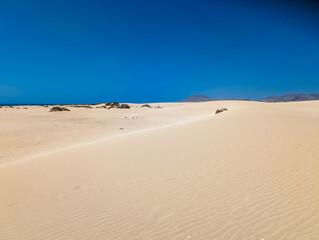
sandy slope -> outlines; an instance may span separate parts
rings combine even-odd
[[[178,108],[186,103],[162,103],[160,104],[151,104],[153,108],[141,108],[141,105],[134,104],[130,104],[131,109],[112,109],[110,110],[98,108],[86,109],[67,106],[72,112],[49,112],[51,107],[33,106],[15,106],[14,108],[4,107],[0,108],[0,163],[7,163],[18,159],[32,157],[36,154],[44,153],[69,146],[77,145],[109,137],[126,134],[137,130],[146,129],[158,126],[181,122],[203,114],[200,110],[195,109],[195,112],[190,105],[185,113],[185,108]],[[157,110],[156,106],[166,106]]]
[[[127,133],[121,136],[114,131],[105,135],[106,139],[60,150],[29,159],[15,159],[0,165],[0,239],[55,239],[239,239],[308,239],[319,239],[319,101],[294,103],[277,103],[233,102],[229,101],[170,105],[163,104],[164,108],[157,112],[153,109],[147,113],[139,108],[129,110],[131,114],[144,114],[145,122],[136,123]],[[228,107],[229,111],[216,115],[211,114],[216,107]]]

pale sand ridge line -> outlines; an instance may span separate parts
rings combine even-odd
[[[37,158],[43,157],[48,155],[66,150],[98,143],[105,141],[108,141],[117,138],[141,133],[171,127],[194,122],[202,120],[212,116],[214,114],[210,113],[212,114],[207,114],[196,117],[192,117],[191,119],[180,121],[155,127],[148,128],[140,130],[130,131],[130,132],[117,135],[110,136],[83,143],[72,145],[66,147],[60,148],[53,150],[37,154],[24,158],[10,162],[0,164],[0,167],[4,167],[6,166],[13,165],[20,162],[25,161],[31,160]]]

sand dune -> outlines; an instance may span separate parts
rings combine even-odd
[[[0,239],[10,240],[61,239],[210,239],[256,239],[260,240],[297,239],[319,239],[319,101],[288,103],[269,103],[234,101],[221,102],[161,104],[162,109],[141,109],[138,104],[129,110],[80,109],[68,112],[50,114],[41,108],[23,110],[11,109],[5,112],[0,108],[1,121],[7,121],[9,128],[1,127],[1,134],[11,141],[4,144],[0,167]],[[214,115],[215,109],[225,106],[229,111]],[[26,146],[15,144],[15,139],[19,139]],[[47,143],[43,144],[43,136],[47,136]],[[37,122],[41,123],[40,131]],[[15,129],[20,129],[22,135]]]
[[[115,109],[107,110],[103,108],[84,109],[67,106],[72,112],[49,112],[50,108],[39,106],[21,106],[13,108],[0,108],[0,130],[2,138],[0,140],[0,164],[11,162],[18,159],[32,157],[37,154],[41,154],[69,147],[97,141],[107,138],[126,134],[135,131],[148,129],[173,123],[174,124],[192,119],[202,115],[202,110],[196,111],[190,106],[186,108],[178,108],[184,104],[178,103],[167,103],[163,104],[151,104],[154,109],[145,108],[141,108],[141,105],[131,104],[132,109]],[[164,104],[166,108],[155,108]],[[207,109],[206,112],[211,112]]]

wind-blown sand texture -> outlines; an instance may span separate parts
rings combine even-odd
[[[161,109],[140,108],[138,104],[129,109],[74,109],[70,107],[71,112],[49,113],[46,107],[30,107],[26,109],[0,109],[1,156],[0,173],[0,240],[17,240],[124,239],[207,239],[272,240],[319,239],[319,101],[288,103],[270,103],[235,101],[220,101],[220,102],[160,104]],[[216,108],[229,108],[225,112],[215,115]]]

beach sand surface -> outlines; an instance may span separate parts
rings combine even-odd
[[[130,104],[132,109],[77,109],[70,107],[70,112],[48,112],[48,108],[40,107],[0,108],[0,239],[9,240],[54,240],[119,239],[123,240],[160,239],[276,240],[319,239],[319,101],[284,103],[268,103],[244,101],[219,101],[199,103],[166,103],[150,104],[161,108],[142,108],[137,104]],[[217,108],[225,107],[229,110],[214,115]]]

